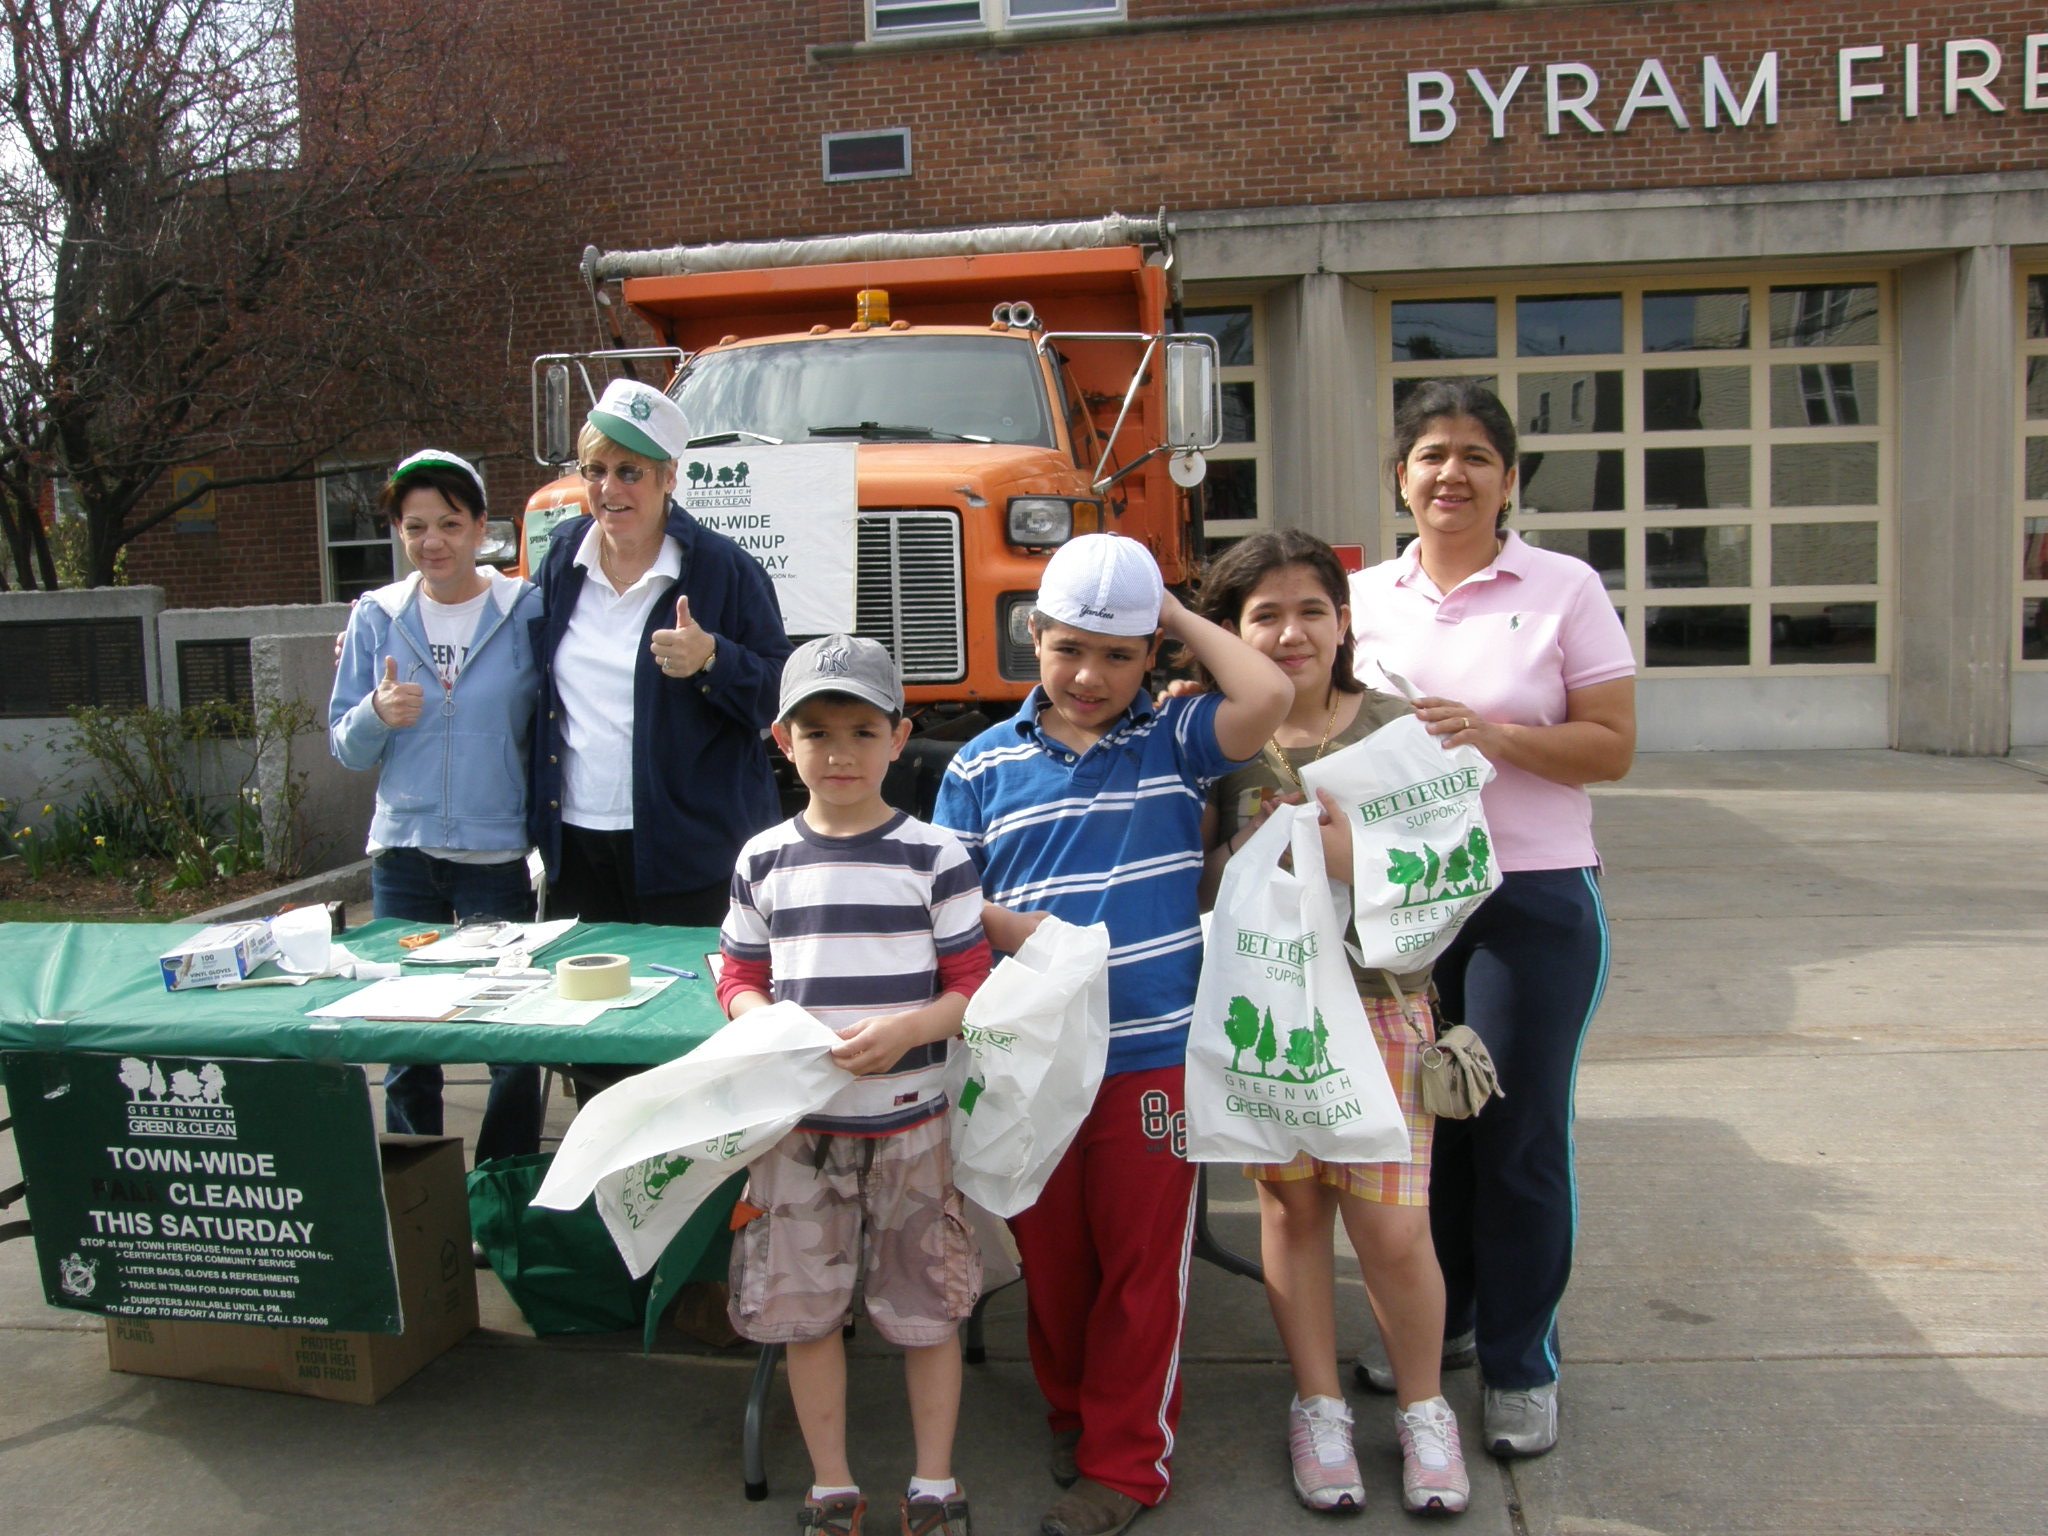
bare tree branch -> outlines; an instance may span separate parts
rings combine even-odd
[[[352,445],[414,432],[501,437],[511,427],[506,372],[474,315],[529,198],[536,155],[537,49],[484,0],[451,0],[426,14],[371,0],[0,0],[0,262],[0,505],[18,582],[27,585],[41,486],[61,476],[88,518],[91,583],[110,582],[120,548],[208,492],[308,476]],[[191,462],[226,466],[210,486],[173,497],[171,472]]]

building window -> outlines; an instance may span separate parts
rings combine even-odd
[[[1124,0],[870,0],[869,35],[873,38],[926,35],[972,31],[991,31],[1082,22],[1121,20],[1125,12]]]
[[[2048,669],[2048,271],[2022,275],[2020,287],[2020,357],[2018,487],[2019,588],[2016,663],[2030,670]]]
[[[1222,397],[1222,442],[1207,455],[1207,472],[1198,493],[1203,499],[1205,553],[1212,553],[1238,539],[1270,526],[1270,494],[1266,444],[1272,432],[1264,410],[1271,400],[1266,387],[1263,305],[1250,301],[1204,305],[1184,310],[1184,329],[1213,336],[1218,344],[1220,389]]]
[[[894,128],[865,132],[824,133],[821,137],[822,175],[827,183],[910,176],[912,169],[910,137],[908,128]]]
[[[1424,378],[1477,377],[1498,392],[1517,425],[1521,461],[1512,523],[1530,543],[1580,557],[1600,573],[1646,670],[1720,673],[1887,671],[1893,518],[1890,284],[1882,275],[1760,276],[1691,283],[1617,282],[1382,294],[1379,433],[1389,436],[1394,410]],[[2034,299],[2043,326],[2039,496],[2048,502],[2048,288]],[[1412,537],[1413,521],[1388,487],[1382,489],[1382,548],[1395,549]],[[2048,505],[2036,527],[2048,542]]]
[[[394,580],[399,563],[396,541],[376,505],[387,472],[382,465],[365,465],[336,469],[317,482],[323,557],[324,600],[346,602]]]

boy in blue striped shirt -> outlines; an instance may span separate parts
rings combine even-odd
[[[1293,685],[1274,662],[1166,594],[1157,566],[1141,543],[1114,535],[1085,535],[1060,548],[1046,566],[1031,624],[1041,681],[1015,717],[976,736],[950,764],[933,819],[958,835],[982,873],[987,933],[995,948],[1013,952],[1045,914],[1109,926],[1111,1035],[1106,1077],[1086,1121],[1035,1205],[1011,1221],[1027,1277],[1029,1349],[1054,1436],[1053,1477],[1069,1489],[1041,1523],[1046,1536],[1109,1536],[1165,1497],[1180,1396],[1178,1364],[1194,1213],[1195,1173],[1183,1156],[1182,1084],[1186,1036],[1203,952],[1197,894],[1202,865],[1201,820],[1208,782],[1257,754],[1290,705]],[[1143,688],[1163,638],[1181,643],[1215,681],[1219,691],[1153,705]]]

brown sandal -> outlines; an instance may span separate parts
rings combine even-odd
[[[913,1500],[906,1497],[901,1504],[902,1536],[971,1536],[970,1508],[963,1491],[957,1491],[954,1497],[944,1499],[922,1498]]]
[[[862,1523],[866,1508],[864,1497],[856,1494],[835,1496],[822,1500],[806,1500],[797,1513],[798,1532],[817,1536],[862,1536]]]

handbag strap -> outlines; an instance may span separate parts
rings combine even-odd
[[[1390,991],[1404,1019],[1422,1046],[1427,1047],[1435,1043],[1419,1024],[1412,1004],[1391,971],[1381,969],[1378,973]]]

